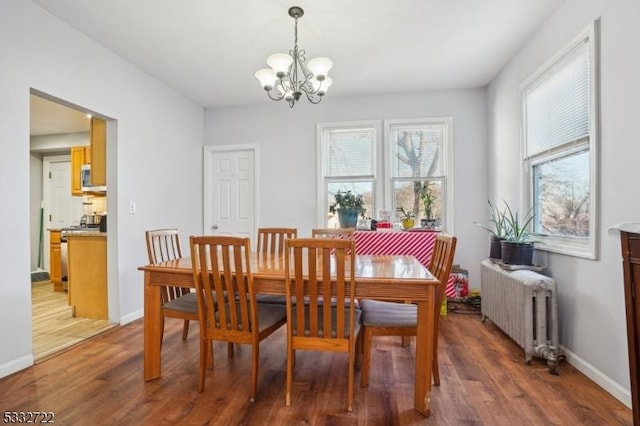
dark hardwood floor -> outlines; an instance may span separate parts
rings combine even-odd
[[[543,360],[534,360],[531,365],[525,365],[523,351],[490,322],[481,323],[477,311],[469,312],[463,304],[460,313],[451,313],[441,321],[440,352],[441,387],[433,387],[431,399],[432,416],[425,418],[413,410],[413,367],[415,346],[401,347],[399,338],[374,338],[370,387],[359,388],[359,374],[356,370],[354,412],[346,413],[346,355],[299,351],[296,357],[293,398],[290,408],[284,405],[286,335],[284,327],[261,344],[259,393],[255,403],[249,403],[250,347],[238,346],[234,359],[227,358],[226,344],[215,343],[215,370],[208,372],[204,393],[197,392],[198,338],[197,324],[192,324],[187,342],[180,341],[182,322],[167,319],[162,355],[164,376],[156,381],[144,382],[142,374],[142,319],[106,332],[42,363],[0,380],[0,407],[4,411],[46,411],[55,413],[55,423],[65,425],[105,424],[174,424],[321,425],[328,424],[397,425],[418,424],[451,425],[632,425],[631,411],[568,364],[559,367],[559,376],[550,375]]]

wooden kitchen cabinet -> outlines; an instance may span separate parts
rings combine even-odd
[[[74,196],[81,196],[85,194],[82,192],[81,169],[82,164],[90,164],[91,160],[91,148],[88,146],[78,146],[74,147],[71,147],[70,151],[71,159],[71,194]]]
[[[107,279],[107,242],[106,235],[97,232],[93,234],[69,234],[67,238],[68,242],[68,291],[69,303],[74,309],[74,316],[79,317],[108,320]]]
[[[54,287],[54,291],[63,291],[61,259],[61,230],[50,230],[50,268],[49,275]]]
[[[106,186],[106,121],[92,116],[91,122],[90,153],[91,157],[90,161],[91,165],[91,181],[92,185]]]

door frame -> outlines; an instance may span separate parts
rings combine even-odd
[[[203,221],[203,234],[207,236],[207,230],[212,225],[207,222],[211,214],[209,206],[211,205],[211,192],[209,187],[211,179],[209,179],[212,171],[212,154],[216,154],[222,152],[239,152],[252,151],[254,160],[253,165],[253,177],[254,197],[253,204],[254,208],[252,213],[254,226],[251,232],[251,239],[255,242],[256,231],[259,226],[259,218],[258,213],[260,210],[260,167],[259,144],[233,144],[231,145],[208,145],[203,147]]]
[[[51,163],[60,162],[71,161],[70,155],[48,155],[44,154],[42,160],[42,191],[41,204],[43,211],[43,219],[48,218],[50,214],[50,208],[51,180],[47,177],[51,170]],[[49,255],[50,239],[49,232],[46,232],[48,227],[47,225],[48,221],[47,220],[43,220],[43,266],[45,270],[49,270]]]

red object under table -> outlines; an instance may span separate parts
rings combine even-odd
[[[428,267],[430,259],[435,243],[436,236],[440,231],[417,229],[413,231],[360,231],[356,230],[354,236],[356,249],[356,253],[362,255],[411,255],[418,259],[424,267]],[[451,274],[445,288],[445,295],[455,294],[455,275]]]

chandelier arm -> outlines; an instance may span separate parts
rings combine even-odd
[[[315,93],[310,93],[306,91],[304,91],[305,94],[308,101],[313,104],[317,104],[321,102],[323,98],[323,96],[318,95]]]
[[[267,91],[267,94],[269,98],[275,101],[279,101],[283,99],[284,97],[284,93],[280,92],[275,90],[275,86],[273,90]],[[272,92],[278,92],[279,94],[279,96],[274,97],[273,95],[272,97]]]

